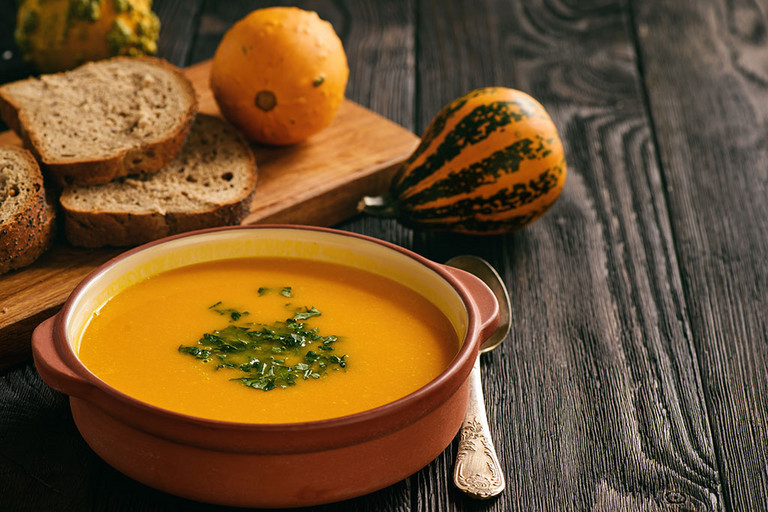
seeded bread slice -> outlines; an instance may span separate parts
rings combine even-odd
[[[0,274],[29,265],[39,257],[52,243],[55,232],[54,225],[55,209],[52,203],[47,202],[41,173],[38,164],[29,152],[20,148],[10,147],[0,147]]]
[[[106,183],[116,178],[131,174],[155,172],[167,165],[180,151],[198,108],[196,94],[190,82],[176,67],[161,59],[146,57],[117,57],[107,60],[88,63],[71,71],[17,81],[0,87],[0,116],[22,139],[25,145],[40,161],[43,170],[58,185]]]
[[[257,178],[257,170],[254,156],[248,144],[231,125],[217,117],[199,114],[191,129],[187,142],[181,152],[166,168],[151,176],[123,178],[107,184],[83,187],[66,187],[59,199],[63,210],[66,237],[71,244],[84,247],[117,246],[135,245],[180,232],[224,225],[238,224],[249,212]]]

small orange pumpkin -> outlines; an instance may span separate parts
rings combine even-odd
[[[316,13],[293,7],[274,7],[254,11],[238,22],[225,34],[214,56],[210,77],[211,88],[222,114],[252,140],[271,145],[288,145],[302,141],[329,125],[342,103],[349,73],[346,56],[341,42],[330,23],[321,19]]]

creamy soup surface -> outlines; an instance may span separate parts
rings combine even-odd
[[[162,273],[127,288],[108,301],[91,317],[79,345],[79,358],[95,375],[122,392],[160,407],[200,417],[239,422],[276,423],[318,420],[347,415],[380,406],[402,397],[431,381],[447,366],[460,348],[457,334],[445,315],[421,295],[394,281],[367,272],[333,264],[306,260],[271,258],[248,258],[197,264]],[[286,327],[296,329],[296,322],[303,324],[299,333],[314,332],[323,339],[306,344],[303,348],[289,347],[268,356],[261,354],[245,373],[239,367],[244,357],[225,352],[195,355],[196,348],[207,348],[197,342],[207,334],[242,332]],[[258,377],[263,384],[267,357],[286,363],[270,363],[292,368],[299,364],[294,386],[279,380],[272,390],[257,389],[235,379]],[[336,361],[319,370],[319,362]],[[310,349],[315,356],[301,358]],[[220,365],[234,361],[230,367]]]

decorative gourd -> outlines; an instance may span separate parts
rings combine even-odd
[[[72,69],[87,61],[98,60],[118,55],[146,55],[156,53],[160,26],[159,18],[151,11],[152,0],[20,0],[15,35],[17,44],[27,59],[33,63],[39,71],[47,73]]]
[[[500,234],[520,229],[542,216],[560,195],[566,179],[566,167],[561,140],[554,124],[542,105],[530,96],[518,90],[498,87],[477,89],[455,100],[443,108],[430,124],[416,150],[402,165],[394,177],[388,195],[362,198],[360,209],[368,214],[398,218],[403,224],[416,228],[474,234]]]
[[[217,48],[211,67],[210,82],[212,92],[222,114],[251,140],[270,145],[288,145],[300,142],[325,128],[331,123],[343,101],[349,72],[346,56],[342,43],[330,23],[321,19],[316,12],[307,11],[294,7],[274,7],[254,10],[228,30]]]

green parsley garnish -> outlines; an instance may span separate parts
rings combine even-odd
[[[220,301],[207,308],[222,315],[229,316],[232,321],[237,321],[243,316],[249,315],[249,311],[239,311],[233,308],[227,308],[221,307],[222,302]]]
[[[310,308],[305,307],[305,311],[301,312],[297,312],[289,321],[291,320],[295,322],[297,321],[306,320],[312,317],[321,315],[321,312],[314,307]]]
[[[283,287],[279,293],[283,296],[288,298],[292,297],[292,287]],[[272,291],[272,289],[267,287],[261,287],[257,290],[260,297]]]
[[[335,350],[333,345],[340,339],[334,335],[322,336],[317,327],[311,328],[303,321],[323,314],[314,307],[304,307],[285,320],[268,324],[229,325],[225,328],[204,334],[194,346],[179,345],[178,352],[192,356],[206,363],[215,362],[217,370],[227,369],[239,372],[240,376],[231,379],[253,388],[266,391],[293,386],[300,380],[319,379],[330,370],[346,369],[347,355],[338,356],[330,353]],[[230,308],[223,308],[220,301],[208,308],[221,314],[229,314],[234,322],[248,312],[239,313]],[[233,313],[241,314],[236,319]]]

